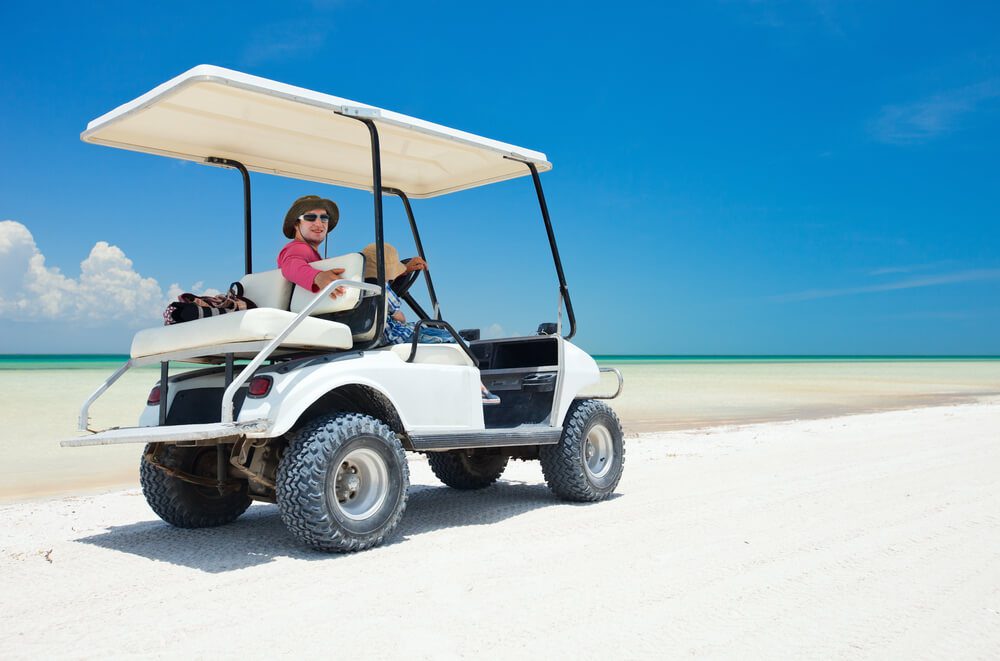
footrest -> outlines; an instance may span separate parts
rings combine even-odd
[[[101,445],[192,442],[205,441],[219,441],[238,438],[249,433],[267,432],[268,426],[266,419],[249,421],[229,423],[213,423],[149,427],[115,428],[82,437],[61,441],[61,447],[80,447]]]

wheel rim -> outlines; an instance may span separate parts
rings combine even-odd
[[[370,449],[360,448],[347,453],[343,458],[327,488],[329,502],[345,518],[357,521],[367,519],[379,509],[386,500],[389,489],[389,473],[387,464],[380,454]]]
[[[584,446],[584,466],[589,475],[593,478],[600,478],[606,475],[611,469],[614,457],[614,448],[611,432],[604,425],[596,424],[588,431]]]

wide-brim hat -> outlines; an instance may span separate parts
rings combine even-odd
[[[295,239],[295,227],[299,217],[304,214],[315,209],[321,208],[326,210],[330,218],[327,228],[328,232],[333,230],[339,220],[339,208],[335,202],[315,195],[307,195],[297,199],[291,206],[286,215],[283,226],[283,234],[290,239]]]
[[[400,262],[397,251],[391,244],[384,244],[385,273],[387,282],[394,280],[406,271],[406,267]],[[372,243],[364,247],[361,252],[365,256],[364,277],[366,280],[370,278],[374,279],[377,278],[377,267],[376,244]]]

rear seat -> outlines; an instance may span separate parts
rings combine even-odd
[[[132,358],[143,358],[163,354],[184,354],[185,358],[208,357],[218,358],[220,351],[246,357],[257,353],[264,344],[278,335],[316,295],[285,280],[279,270],[245,275],[241,280],[245,297],[257,304],[257,308],[189,322],[139,331],[134,337],[130,353]],[[324,319],[308,318],[296,327],[280,346],[296,350],[327,350],[350,349],[353,345],[352,330],[345,324]],[[313,263],[317,269],[345,268],[342,278],[362,281],[364,258],[359,252]],[[361,291],[349,288],[343,296],[322,302],[309,317],[347,311],[359,306]]]

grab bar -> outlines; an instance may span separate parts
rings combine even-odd
[[[234,398],[238,390],[253,374],[270,355],[309,314],[315,308],[326,299],[330,292],[338,287],[355,288],[376,295],[381,293],[381,286],[351,280],[343,279],[334,281],[325,286],[303,310],[273,339],[267,344],[227,387],[223,395],[221,417],[223,423],[234,422]]]
[[[620,371],[616,368],[605,367],[600,369],[600,373],[613,373],[617,376],[618,382],[618,387],[614,394],[609,396],[590,396],[594,399],[613,399],[618,397],[621,393],[623,389],[623,377]]]
[[[92,431],[89,427],[89,409],[93,402],[98,398],[129,369],[133,366],[133,360],[129,359],[125,364],[120,367],[96,390],[92,393],[84,403],[81,408],[78,419],[78,431]]]
[[[411,350],[409,356],[405,362],[412,363],[416,355],[420,334],[424,327],[432,327],[441,328],[448,331],[453,337],[455,341],[463,350],[472,361],[473,365],[479,367],[479,360],[471,351],[463,339],[450,324],[442,320],[422,319],[415,323],[413,330],[414,332],[411,344]]]

